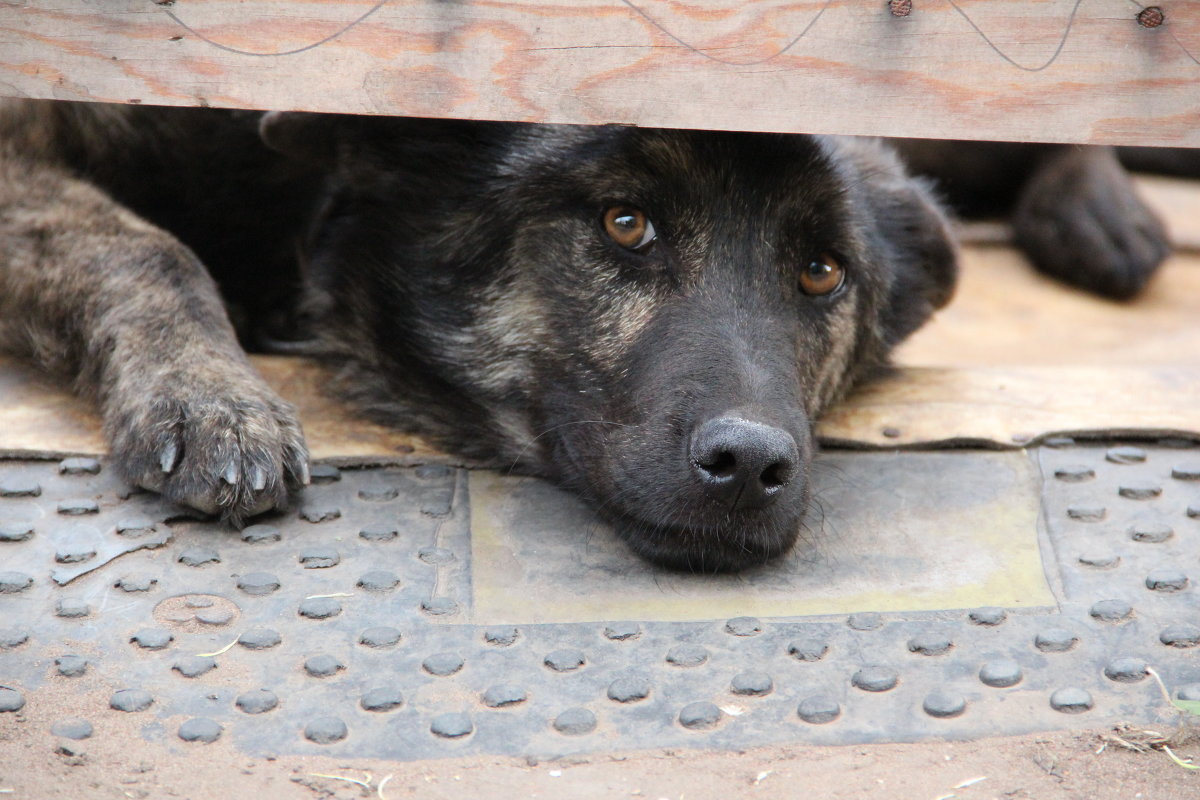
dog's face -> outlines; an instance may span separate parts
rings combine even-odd
[[[812,419],[858,377],[884,363],[888,350],[950,296],[955,262],[942,216],[926,193],[878,144],[791,136],[529,126],[453,130],[433,143],[412,124],[377,123],[330,136],[340,178],[313,252],[339,336],[381,378],[371,396],[408,394],[419,401],[401,411],[462,451],[490,454],[506,466],[516,462],[587,497],[641,555],[670,566],[702,571],[737,569],[782,554],[794,544],[808,500],[807,471],[813,452]],[[272,144],[295,135],[277,122]]]

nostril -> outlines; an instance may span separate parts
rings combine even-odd
[[[784,486],[788,481],[790,473],[790,469],[783,463],[775,463],[770,465],[761,473],[760,478],[761,483],[766,490],[771,491],[778,489]]]
[[[698,461],[697,464],[702,470],[715,478],[726,479],[734,476],[737,471],[737,460],[733,453],[726,451],[719,451],[707,461]]]

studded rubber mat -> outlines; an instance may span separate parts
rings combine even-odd
[[[188,517],[154,496],[129,490],[94,459],[0,462],[0,734],[19,737],[24,713],[40,704],[54,708],[52,734],[73,739],[131,730],[175,750],[223,737],[249,756],[312,752],[408,760],[470,754],[553,756],[644,747],[740,748],[779,742],[842,743],[971,737],[1160,719],[1170,711],[1149,668],[1181,699],[1200,699],[1200,448],[1180,443],[1083,445],[1062,441],[1023,451],[827,453],[814,472],[815,507],[796,552],[779,563],[734,577],[666,574],[639,561],[581,505],[538,481],[444,467],[319,469],[299,508],[238,532]]]

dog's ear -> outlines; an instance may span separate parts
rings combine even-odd
[[[883,318],[884,332],[889,345],[898,343],[923,325],[935,311],[948,303],[957,284],[958,265],[955,241],[946,214],[927,181],[909,175],[889,147],[877,142],[870,146],[865,143],[852,145],[859,166],[862,197],[869,210],[876,245],[891,264],[890,281],[886,288]]]
[[[923,180],[909,177],[892,191],[879,197],[878,218],[894,248],[896,269],[889,294],[889,310],[885,318],[890,341],[896,343],[907,337],[927,321],[933,312],[945,306],[953,296],[958,276],[958,259],[954,236],[941,206]]]
[[[288,157],[339,175],[342,181],[361,186],[387,184],[394,175],[403,175],[406,181],[426,179],[445,182],[471,168],[471,156],[508,129],[505,124],[456,120],[427,120],[367,115],[347,115],[300,112],[268,112],[262,116],[259,125],[260,137],[268,147]]]
[[[271,111],[262,116],[259,123],[259,134],[265,144],[273,150],[297,160],[322,166],[330,166],[336,161],[339,130],[344,124],[343,119],[332,115],[303,112],[287,112]]]
[[[271,149],[298,161],[328,169],[337,168],[352,173],[360,169],[379,171],[393,165],[395,152],[411,144],[415,121],[409,119],[367,115],[349,115],[303,112],[286,112],[272,111],[264,114],[259,123],[259,133],[262,140]]]

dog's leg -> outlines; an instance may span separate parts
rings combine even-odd
[[[286,503],[289,489],[308,482],[307,453],[294,409],[275,395],[249,363],[237,342],[214,283],[196,257],[173,237],[119,206],[99,190],[62,172],[0,151],[0,347],[21,353],[74,379],[78,390],[98,400],[117,469],[124,479],[206,512],[218,513],[236,523],[249,516]]]
[[[1115,299],[1126,299],[1138,293],[1169,254],[1170,245],[1162,223],[1138,197],[1130,179],[1110,147],[1062,147],[1044,159],[1022,187],[1012,216],[1016,242],[1040,271],[1071,284]]]

